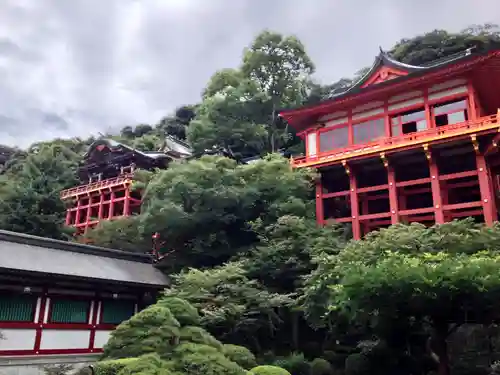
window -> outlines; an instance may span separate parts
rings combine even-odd
[[[317,146],[317,135],[315,131],[313,131],[307,135],[307,156],[315,156],[317,152],[316,148]]]
[[[466,121],[468,120],[467,106],[467,102],[468,101],[464,100],[449,102],[433,106],[433,112],[435,123],[437,127],[441,126],[454,124]]]
[[[129,319],[134,314],[135,308],[135,302],[130,300],[109,300],[103,302],[102,307],[103,310],[102,315],[102,319],[101,323],[106,324],[119,324],[124,321]]]
[[[426,117],[424,109],[420,109],[411,111],[396,115],[391,118],[392,136],[398,136],[402,134],[407,134],[422,131],[427,129],[427,124]]]
[[[34,321],[36,304],[37,298],[33,296],[21,295],[0,295],[0,321],[7,322],[30,322]]]
[[[355,124],[353,127],[354,144],[367,143],[386,136],[385,132],[384,119],[380,117],[379,119],[371,120],[361,123]]]
[[[89,312],[90,302],[85,300],[57,299],[51,301],[50,312],[51,310],[50,319],[50,323],[88,323],[88,316]]]
[[[319,132],[319,140],[320,152],[324,152],[332,150],[338,148],[347,146],[349,141],[348,136],[348,129],[346,125],[342,127],[336,128],[330,130]]]

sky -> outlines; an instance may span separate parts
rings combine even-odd
[[[141,123],[154,124],[178,106],[199,102],[201,91],[215,70],[239,66],[243,48],[249,45],[256,34],[265,29],[299,36],[317,67],[316,78],[323,83],[331,83],[342,76],[350,76],[359,69],[372,63],[380,45],[388,50],[398,40],[438,28],[456,32],[470,25],[490,22],[500,24],[500,0],[492,0],[334,0],[0,0],[0,144],[26,146],[33,142],[60,137],[87,136]]]

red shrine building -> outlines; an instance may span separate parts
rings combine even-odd
[[[146,170],[165,169],[174,160],[183,159],[192,156],[192,149],[182,141],[166,136],[163,146],[159,151],[141,151],[110,139],[101,139],[95,142],[90,146],[78,171],[82,185],[62,191],[60,196],[67,206],[67,211],[65,224],[76,229],[76,235],[82,234],[103,220],[109,220],[133,215],[140,212],[141,198],[141,190],[132,187],[138,169]]]
[[[281,112],[282,116],[306,142],[306,155],[291,160],[294,168],[314,167],[321,176],[316,183],[316,211],[318,223],[322,225],[331,221],[351,224],[354,239],[359,239],[369,232],[392,224],[417,222],[430,225],[468,216],[490,224],[497,220],[499,203],[497,197],[500,190],[500,157],[498,147],[500,143],[500,49],[491,49],[487,51],[468,50],[458,54],[420,66],[408,65],[395,60],[381,50],[370,70],[349,89],[317,104]]]
[[[167,276],[153,266],[151,256],[9,232],[0,230],[0,350],[0,373],[8,375],[41,375],[45,366],[64,364],[79,367],[94,361],[98,358],[113,329],[119,324],[146,306],[155,302],[158,295],[168,284]]]

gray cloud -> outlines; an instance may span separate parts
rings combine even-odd
[[[221,68],[238,66],[243,48],[264,28],[295,34],[304,42],[317,67],[316,78],[325,83],[347,76],[371,63],[379,45],[388,48],[400,39],[437,28],[457,31],[471,24],[489,22],[500,23],[500,2],[496,0],[483,0],[477,5],[468,0],[412,1],[388,0],[369,1],[365,0],[237,0],[2,0],[0,7],[0,143],[25,145],[38,140],[67,136],[83,136],[138,123],[154,123],[180,105],[197,102],[202,89],[213,72]]]

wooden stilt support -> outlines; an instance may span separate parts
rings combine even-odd
[[[349,177],[350,189],[351,216],[353,239],[357,240],[361,239],[361,226],[359,220],[359,207],[357,183],[355,174],[351,170],[347,164],[346,161],[342,161],[343,167],[344,165],[345,170]]]
[[[429,165],[429,169],[431,181],[431,187],[433,200],[433,204],[436,224],[441,224],[445,222],[443,208],[441,191],[439,177],[439,171],[435,156],[432,155],[430,149],[426,143],[424,146],[424,151],[428,160]]]

